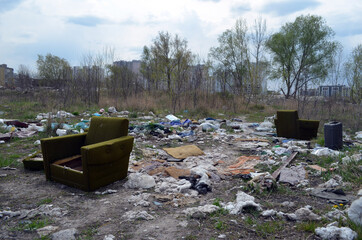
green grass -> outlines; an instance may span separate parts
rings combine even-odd
[[[249,216],[247,216],[244,221],[245,223],[246,224],[250,226],[251,226],[257,223],[257,222],[253,217]]]
[[[10,167],[16,167],[20,165],[20,163],[16,160],[20,158],[20,155],[18,154],[9,154],[11,155],[7,156],[0,155],[0,167],[5,167],[9,166]]]
[[[323,225],[324,224],[319,222],[313,221],[309,221],[307,222],[303,222],[296,225],[297,230],[302,231],[304,231],[314,233],[315,229],[319,227],[322,227]]]
[[[46,218],[44,219],[36,219],[29,221],[23,221],[19,222],[17,227],[14,228],[14,230],[19,231],[33,231],[37,229],[42,228],[50,224],[51,222]]]
[[[99,224],[93,225],[82,231],[79,238],[76,239],[83,240],[89,240],[93,239],[94,235],[98,233],[98,229],[99,225],[97,225]]]
[[[227,224],[220,220],[218,220],[215,224],[215,229],[220,230],[226,230],[227,228]]]
[[[48,204],[52,202],[53,201],[52,198],[46,198],[41,200],[36,204],[39,206],[44,204]]]
[[[362,239],[362,228],[361,226],[356,224],[353,222],[347,217],[347,221],[345,222],[344,222],[340,220],[339,223],[339,227],[348,227],[357,233],[357,239],[360,240]]]
[[[283,221],[269,221],[271,222],[258,223],[255,228],[257,235],[261,237],[266,238],[269,236],[267,235],[271,235],[283,230],[284,228],[285,222]]]
[[[213,205],[217,206],[221,208],[221,199],[219,198],[215,198],[213,202]]]
[[[211,215],[209,216],[214,217],[218,217],[227,215],[229,212],[228,210],[221,207],[216,211],[209,214]]]

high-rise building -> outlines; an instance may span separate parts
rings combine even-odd
[[[13,85],[14,79],[14,72],[13,68],[8,68],[6,64],[1,64],[0,67],[0,86],[9,86]]]

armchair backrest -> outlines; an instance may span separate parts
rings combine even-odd
[[[128,127],[129,123],[128,119],[123,118],[111,117],[92,117],[88,133],[87,134],[85,142],[85,145],[88,145],[105,141],[117,138],[128,135]]]
[[[277,111],[277,122],[278,120],[277,132],[278,136],[281,136],[289,138],[297,138],[299,133],[298,124],[297,122],[298,118],[298,114],[297,110],[279,110],[281,111]]]

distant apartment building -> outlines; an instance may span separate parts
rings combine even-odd
[[[0,86],[12,86],[14,81],[14,69],[12,68],[7,67],[7,65],[5,64],[1,64],[0,67]]]
[[[330,97],[348,97],[350,93],[350,88],[347,87],[343,85],[327,85],[325,86],[319,86],[318,90],[318,94],[319,96]]]
[[[112,64],[119,67],[126,67],[134,73],[136,74],[140,74],[141,65],[141,61],[139,60],[126,61],[120,60],[121,61],[116,61]]]

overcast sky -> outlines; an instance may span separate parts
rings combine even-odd
[[[238,18],[244,18],[251,24],[258,16],[262,16],[267,22],[268,32],[273,33],[279,30],[284,23],[294,21],[297,16],[311,14],[322,16],[336,33],[335,39],[341,42],[346,53],[362,41],[362,0],[126,0],[0,0],[0,64],[4,63],[16,70],[21,63],[35,70],[38,53],[44,55],[50,53],[66,59],[73,65],[79,65],[83,55],[90,53],[95,54],[101,52],[106,46],[115,49],[115,60],[127,60],[140,59],[143,46],[149,46],[160,31],[167,31],[173,34],[177,33],[188,41],[188,45],[191,50],[203,58],[207,57],[210,47],[217,46],[217,37],[224,31],[232,27]]]

